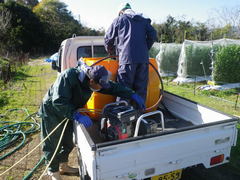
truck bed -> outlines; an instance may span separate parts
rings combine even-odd
[[[168,111],[164,107],[162,103],[161,103],[157,109],[158,110],[159,110],[163,113],[164,117],[164,126],[165,126],[164,130],[167,131],[172,131],[183,128],[190,127],[194,126],[194,124],[189,121],[175,117]],[[92,119],[93,125],[89,128],[87,130],[91,138],[95,144],[102,143],[104,142],[101,138],[98,131],[98,121]],[[154,120],[159,123],[160,123],[158,126],[157,131],[156,133],[160,133],[162,132],[162,128],[161,124],[160,115],[159,114],[155,114],[145,118],[146,119],[150,119]]]
[[[237,131],[236,126],[238,118],[224,113],[189,100],[168,92],[164,92],[161,105],[160,103],[157,109],[162,111],[164,115],[164,122],[165,130],[163,132],[159,123],[158,132],[150,134],[142,135],[121,140],[102,142],[98,132],[98,122],[94,121],[92,126],[87,129],[81,124],[74,123],[74,131],[79,150],[79,154],[82,158],[84,171],[88,173],[92,180],[99,179],[109,180],[118,179],[126,179],[133,174],[137,175],[138,179],[142,179],[181,169],[198,164],[202,164],[207,168],[213,167],[225,163],[229,162],[231,147],[236,145]],[[214,165],[210,165],[210,158],[223,154],[224,158],[222,162]],[[156,120],[160,120],[160,115],[157,114],[147,117]]]
[[[146,119],[152,119],[159,123],[156,135],[157,134],[174,132],[184,130],[188,130],[201,127],[208,126],[212,124],[224,123],[229,120],[230,121],[236,120],[236,117],[231,116],[222,112],[210,108],[189,100],[168,92],[164,92],[164,97],[156,109],[159,110],[163,113],[164,120],[165,132],[162,131],[161,118],[159,114],[155,114],[145,118]],[[88,132],[94,144],[104,143],[101,138],[98,131],[98,121],[93,120],[93,126],[87,129]],[[143,139],[148,136],[154,135],[155,134],[142,135]],[[187,113],[181,113],[185,111]],[[119,141],[125,141],[124,139]]]

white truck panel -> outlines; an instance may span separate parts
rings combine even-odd
[[[175,114],[176,116],[187,121],[189,121],[193,123],[195,125],[204,124],[214,122],[218,122],[222,120],[226,120],[231,119],[231,117],[222,113],[220,113],[216,111],[214,111],[208,107],[203,106],[191,101],[187,101],[178,96],[171,96],[165,92],[163,101],[165,106],[169,109],[168,110]]]
[[[96,164],[95,151],[92,151],[92,149],[90,145],[89,146],[89,141],[91,141],[90,137],[89,136],[86,132],[82,131],[82,129],[85,129],[84,125],[80,124],[75,121],[74,122],[74,135],[75,139],[74,141],[78,146],[78,154],[81,158],[82,162],[84,162],[82,165],[84,166],[79,168],[83,168],[84,173],[85,172],[87,171],[91,177],[96,177]],[[92,141],[91,143],[93,143]]]
[[[99,171],[99,176],[90,176],[94,179],[102,179],[107,180],[120,179],[116,176],[135,174],[137,174],[137,178],[146,178],[144,172],[148,169],[155,168],[155,173],[149,176],[152,176],[184,168],[202,163],[206,168],[210,168],[210,158],[224,153],[224,160],[222,163],[228,162],[227,157],[230,157],[230,147],[233,145],[235,128],[224,129],[224,125],[216,125],[210,128],[207,127],[163,135],[147,139],[140,140],[97,149],[96,154],[97,164]],[[95,153],[89,153],[89,147],[86,151],[82,149],[82,144],[80,149],[82,156],[89,160],[85,161],[89,164],[90,157],[86,158],[89,155]],[[215,143],[216,140],[228,138],[229,137],[228,141],[218,144]],[[234,123],[229,123],[226,125],[231,125]],[[87,148],[85,144],[83,149]],[[87,167],[92,168],[88,164]],[[88,169],[88,171],[92,169]]]
[[[94,57],[93,51],[94,45],[103,45],[104,43],[104,37],[102,36],[84,36],[82,37],[76,37],[68,39],[62,42],[61,46],[65,47],[64,48],[62,54],[64,55],[62,58],[62,64],[61,71],[62,71],[69,68],[74,67],[77,65],[77,60],[78,62],[77,55],[77,49],[82,46],[91,46],[92,50],[92,57]]]

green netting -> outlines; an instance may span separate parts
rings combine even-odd
[[[178,69],[178,61],[181,50],[182,44],[168,43],[161,43],[160,45],[160,49],[158,54],[156,57],[157,63],[158,61],[159,69],[160,73],[168,73],[166,72],[176,73]]]
[[[149,57],[151,58],[155,58],[160,50],[160,43],[157,43],[155,42],[152,47],[149,51]]]
[[[240,63],[240,55],[239,50],[240,40],[226,39],[219,39],[221,40],[207,41],[193,41],[187,40],[183,43],[178,63],[178,71],[177,69],[178,78],[182,78],[181,79],[193,76],[206,76],[210,77],[212,81],[231,82],[235,82],[240,81],[240,77],[238,78],[239,74],[237,69],[239,69]],[[234,72],[229,71],[232,69]]]
[[[193,41],[185,40],[184,44],[183,42],[181,53],[179,59],[179,64],[178,71],[177,73],[179,77],[185,78],[188,76],[194,75],[201,76],[207,76],[211,75],[212,71],[210,69],[211,65],[212,67],[211,50],[211,42],[205,42]]]

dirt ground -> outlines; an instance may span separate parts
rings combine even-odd
[[[28,175],[41,159],[43,155],[41,148],[40,146],[19,163],[7,172],[4,175],[0,176],[0,180],[19,180],[24,179],[25,176]],[[16,163],[39,144],[41,141],[41,135],[40,130],[38,132],[27,135],[25,143],[19,149],[15,151],[4,159],[0,160],[0,174],[7,170]],[[56,75],[56,71],[52,70],[50,74],[44,74],[40,77],[44,79],[41,84],[37,86],[41,88],[37,90],[41,92],[41,97],[34,98],[36,102],[31,102],[31,105],[35,106],[38,108],[40,104],[42,99],[48,90],[50,86],[53,82],[49,82],[48,77],[51,73]],[[44,171],[46,167],[43,161],[33,173],[28,180],[36,180],[40,178]],[[69,159],[69,165],[74,167],[78,167],[77,154],[77,148],[75,147],[71,153]],[[51,63],[45,62],[43,58],[39,60],[29,61],[29,66],[39,66],[40,68],[47,65],[50,68]],[[76,175],[62,175],[62,180],[78,180],[81,178]],[[42,180],[51,180],[51,178],[47,175],[42,176]],[[9,148],[7,152],[16,148],[16,145],[10,148]],[[0,157],[7,153],[4,151],[0,153]],[[36,117],[35,118],[39,124],[40,123],[40,119]],[[31,84],[34,85],[36,84]]]

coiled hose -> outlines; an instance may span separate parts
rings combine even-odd
[[[37,114],[38,113],[29,114],[28,110],[24,108],[17,108],[9,110],[4,114],[2,119],[7,116],[8,113],[19,110],[23,110],[27,113],[27,117],[22,121],[24,122],[12,121],[8,121],[4,120],[0,121],[0,147],[0,152],[1,152],[6,149],[10,146],[17,142],[18,142],[19,139],[22,139],[21,143],[15,148],[4,155],[0,157],[0,161],[1,160],[5,158],[12,153],[22,146],[26,140],[26,134],[34,133],[40,129],[40,124],[38,123],[37,122],[33,116]],[[28,179],[34,170],[40,165],[44,158],[42,158],[37,165],[24,179],[24,180]],[[35,122],[26,122],[27,118],[28,119],[30,118]],[[27,129],[25,128],[28,127]]]

